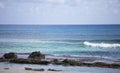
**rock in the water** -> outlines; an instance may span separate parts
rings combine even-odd
[[[66,59],[62,61],[62,64],[65,65],[78,66],[82,63],[80,61],[72,60],[71,60]]]
[[[66,59],[61,62],[65,63],[69,63],[69,61],[70,60]]]
[[[10,68],[5,68],[3,69],[8,70]]]
[[[25,67],[25,70],[32,70],[32,68]]]
[[[32,71],[44,71],[44,69],[32,69]]]
[[[17,54],[12,52],[11,53],[7,53],[3,55],[3,58],[6,59],[17,59]]]
[[[47,70],[50,71],[62,71],[62,70],[50,69]]]
[[[40,52],[35,51],[37,52],[33,52],[27,57],[30,59],[34,60],[38,60],[45,59],[45,55],[40,53]]]
[[[14,63],[27,64],[37,64],[46,65],[51,63],[48,61],[35,60],[26,59],[20,58],[18,59],[14,59],[9,61],[10,63]]]
[[[0,62],[2,62],[7,61],[3,58],[4,57],[0,58]]]
[[[25,66],[25,70],[37,71],[44,71],[44,69],[43,68],[39,69],[34,69],[26,67]]]
[[[111,64],[100,62],[97,62],[93,63],[93,65],[98,67],[102,67],[115,68],[120,68],[120,64]]]
[[[53,62],[58,62],[58,59],[53,59]]]
[[[20,58],[19,59],[15,59],[8,61],[11,63],[19,63],[24,64],[28,64],[31,63],[27,60],[29,59],[24,59]]]

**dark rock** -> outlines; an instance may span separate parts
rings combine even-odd
[[[113,68],[120,68],[120,64],[110,64],[110,66],[108,67]]]
[[[15,63],[26,64],[39,64],[46,65],[50,63],[49,61],[45,61],[35,60],[26,59],[18,58],[20,59],[16,59],[10,60],[11,63]]]
[[[24,59],[20,58],[18,59],[14,59],[9,61],[9,62],[14,63],[19,63],[24,64],[28,64],[31,63],[27,60],[29,59]]]
[[[32,71],[44,71],[44,69],[32,69]]]
[[[58,59],[53,59],[53,62],[58,62]]]
[[[45,59],[45,55],[44,54],[40,54],[42,53],[35,51],[37,52],[32,52],[28,57],[29,59],[34,60],[38,60]]]
[[[55,62],[51,64],[60,65],[65,65],[61,62]]]
[[[51,62],[47,61],[42,61],[36,60],[32,60],[28,62],[30,62],[30,64],[36,64],[47,65]]]
[[[32,68],[25,67],[25,70],[32,70]]]
[[[8,70],[10,68],[5,68],[3,69]]]
[[[102,62],[96,62],[92,65],[99,66],[103,66],[101,67],[105,66],[109,66],[110,65]]]
[[[65,63],[69,63],[69,61],[70,60],[66,59],[61,62]]]
[[[53,64],[58,65],[62,65],[63,63],[57,59],[54,59],[50,62]]]
[[[17,59],[17,54],[12,52],[11,53],[7,53],[3,55],[3,58],[6,59]]]
[[[1,59],[0,57],[0,62],[5,62],[6,60],[2,57]]]
[[[62,61],[63,65],[68,65],[73,66],[77,66],[81,65],[81,61],[71,60],[66,59]]]
[[[82,66],[86,66],[90,67],[94,65],[91,63],[81,63]]]
[[[62,71],[62,70],[50,69],[47,70],[50,71]]]
[[[120,64],[111,64],[100,62],[95,62],[93,65],[95,66],[102,67],[115,68],[120,68]]]
[[[25,66],[25,70],[29,70],[36,71],[44,71],[44,69],[34,69],[26,67]]]
[[[51,63],[48,61],[40,61],[39,64],[47,65]]]

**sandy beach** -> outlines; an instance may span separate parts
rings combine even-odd
[[[61,72],[53,71],[34,71],[21,69],[0,69],[0,73],[74,73],[72,72],[60,71]]]

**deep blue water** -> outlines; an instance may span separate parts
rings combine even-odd
[[[31,26],[24,25],[20,26],[22,25],[17,26],[13,25],[15,26],[0,26],[0,38],[4,38],[7,39],[5,38],[20,39],[33,39],[48,40],[102,40],[100,39],[105,40],[111,40],[120,39],[120,26],[118,25],[97,25],[99,26],[94,25],[90,26],[92,25],[86,25],[78,26],[80,25],[73,26],[75,25],[67,26],[68,25],[60,26],[61,25],[55,26],[56,25],[51,26],[45,25],[47,26],[35,26],[31,25]]]
[[[51,54],[68,55],[72,55],[85,57],[84,56],[90,57],[88,56],[97,57],[102,57],[115,58],[120,59],[120,25],[70,25],[72,26],[64,25],[56,25],[58,26],[53,25],[49,26],[50,25],[29,25],[31,26],[25,25],[0,25],[0,53],[10,52],[27,53],[35,51],[40,51],[46,54]]]

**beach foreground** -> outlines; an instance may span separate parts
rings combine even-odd
[[[0,73],[39,73],[37,72],[42,73],[119,73],[120,71],[120,64],[114,63],[99,62],[95,61],[94,63],[94,61],[90,59],[86,59],[76,60],[65,58],[67,59],[51,58],[45,57],[45,54],[43,54],[38,51],[34,52],[33,52],[26,58],[22,58],[18,57],[17,53],[12,53],[14,52],[9,53],[5,53],[0,59]],[[93,61],[93,63],[91,62],[89,61]]]
[[[0,69],[0,73],[74,73],[72,72],[68,72],[62,71],[58,72],[54,71],[56,72],[52,71],[34,71],[21,69]]]

